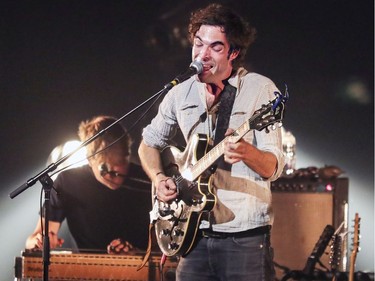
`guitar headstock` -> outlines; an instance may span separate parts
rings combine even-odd
[[[266,129],[267,134],[269,131],[268,127],[272,126],[272,129],[275,129],[275,125],[278,124],[280,128],[282,125],[282,120],[284,116],[285,104],[289,98],[289,94],[286,85],[285,93],[284,95],[278,92],[274,92],[276,98],[268,103],[267,105],[263,105],[260,109],[256,110],[253,115],[249,121],[250,128],[255,129],[259,131]]]
[[[359,245],[359,241],[360,237],[359,233],[360,223],[360,218],[357,212],[355,215],[354,224],[353,243],[353,248],[350,257],[350,262],[349,277],[349,281],[354,281],[355,279],[354,274],[355,276],[355,265],[357,253],[360,250]]]
[[[360,242],[360,222],[361,218],[360,218],[358,213],[355,214],[354,225],[353,242],[353,244],[352,255],[356,255],[360,250],[359,244]]]
[[[340,235],[341,234],[334,234],[331,239],[330,254],[330,260],[331,270],[334,271],[338,270],[339,266],[340,266],[341,256],[341,249],[342,239]]]

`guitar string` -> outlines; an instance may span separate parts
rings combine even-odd
[[[245,125],[250,123],[252,122],[260,116],[258,115],[263,115],[268,112],[272,107],[272,102],[271,102],[260,111],[256,111],[252,117],[248,120],[243,123],[238,129],[218,143],[216,146],[199,159],[197,163],[192,166],[191,169],[193,175],[198,173],[197,172],[193,170],[197,170],[200,171],[198,174],[202,174],[203,172],[209,168],[207,168],[202,171],[198,168],[203,165],[199,165],[199,163],[209,162],[213,162],[217,160],[221,155],[221,152],[219,156],[218,154],[224,146],[224,141],[228,139],[230,137],[234,137],[236,133],[237,135],[242,137],[244,134],[241,133],[246,133],[251,127],[250,125],[248,129]],[[181,183],[184,179],[181,175],[175,179],[176,183]],[[193,180],[194,180],[198,177],[194,175]],[[244,130],[244,132],[240,131]],[[215,158],[214,160],[212,159]]]

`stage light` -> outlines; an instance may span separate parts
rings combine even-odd
[[[50,154],[47,161],[47,165],[54,163],[63,157],[76,150],[80,146],[81,142],[77,140],[71,140],[54,148]],[[86,148],[84,147],[77,151],[66,160],[57,167],[58,171],[60,171],[65,168],[72,168],[81,166],[87,164],[88,162],[86,158]],[[53,179],[57,176],[58,172],[53,175]]]
[[[327,184],[325,188],[326,191],[333,191],[333,186],[331,184]]]

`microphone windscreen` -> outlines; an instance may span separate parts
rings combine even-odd
[[[192,68],[196,69],[196,74],[198,74],[202,73],[203,69],[203,64],[199,58],[198,59],[192,62],[190,66],[190,67],[194,67]]]
[[[104,176],[108,173],[108,168],[106,164],[107,163],[104,163],[100,164],[98,168],[101,176],[103,177]]]

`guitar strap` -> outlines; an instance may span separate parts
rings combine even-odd
[[[228,83],[227,82],[220,96],[217,123],[216,127],[214,141],[214,147],[223,140],[225,136],[225,132],[226,132],[229,126],[230,117],[232,110],[236,94],[236,88]],[[217,166],[225,170],[230,170],[230,164],[224,162],[223,154],[216,162]]]
[[[152,234],[154,227],[154,223],[151,222],[149,225],[148,232],[148,245],[146,250],[145,255],[142,260],[141,264],[137,267],[137,271],[138,271],[144,267],[149,260],[150,255],[152,250]]]
[[[229,126],[230,117],[236,95],[237,89],[241,89],[241,78],[245,76],[248,73],[246,69],[241,66],[237,71],[238,80],[237,84],[237,88],[229,84],[229,82],[225,80],[225,86],[220,96],[217,125],[216,128],[214,142],[214,147],[223,140],[225,136],[225,132],[226,132]],[[217,166],[225,170],[230,171],[232,166],[224,161],[224,156],[222,155],[216,162]]]
[[[196,128],[199,124],[205,122],[207,118],[207,116],[216,116],[218,109],[219,104],[217,102],[207,113],[206,111],[200,115],[198,120],[191,128],[188,134],[188,135],[187,139],[189,140],[192,134]],[[216,117],[213,119],[216,120]]]

